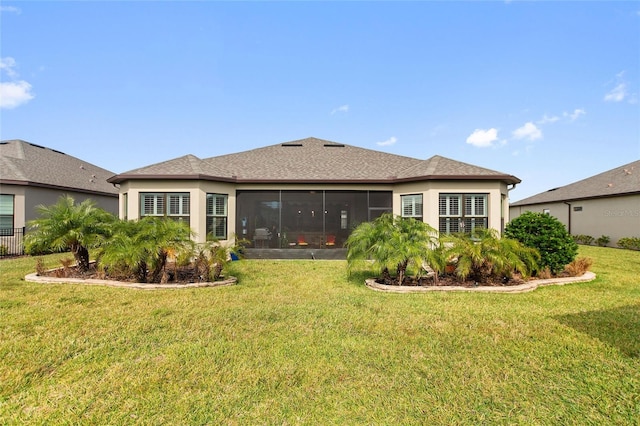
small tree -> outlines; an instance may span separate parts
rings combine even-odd
[[[491,277],[502,277],[511,278],[513,272],[518,271],[525,277],[537,268],[537,263],[540,257],[536,249],[530,248],[515,240],[506,238],[500,238],[497,231],[493,229],[476,229],[472,235],[466,234],[457,234],[446,238],[448,248],[446,249],[447,257],[457,259],[455,273],[462,279],[470,278],[479,283],[485,282]]]
[[[56,204],[49,206],[40,205],[36,207],[39,217],[29,222],[29,231],[25,237],[25,249],[29,252],[39,252],[51,250],[58,251],[68,249],[72,252],[80,272],[86,272],[89,268],[89,249],[100,245],[110,233],[110,224],[116,219],[113,215],[96,206],[93,200],[88,199],[77,205],[74,198],[68,195],[60,196]]]
[[[509,222],[505,229],[505,236],[520,241],[526,246],[536,248],[539,252],[541,257],[539,265],[541,269],[548,267],[553,274],[556,274],[563,271],[564,267],[575,259],[578,251],[578,246],[574,239],[570,236],[565,227],[558,219],[548,214],[528,211]]]
[[[190,257],[192,257],[199,275],[203,280],[214,281],[218,280],[221,276],[224,269],[234,255],[238,258],[242,257],[242,253],[244,246],[250,242],[243,239],[235,239],[233,244],[224,244],[215,239],[202,244],[195,245],[194,250]]]
[[[397,285],[401,285],[405,279],[408,266],[414,266],[417,270],[421,270],[423,263],[428,263],[438,274],[444,267],[444,262],[438,255],[439,242],[437,236],[437,231],[424,222],[409,218],[404,218],[387,213],[371,222],[365,222],[356,227],[346,241],[348,266],[350,270],[357,264],[371,260],[374,266],[378,268],[383,279]],[[390,273],[395,270],[395,277]]]

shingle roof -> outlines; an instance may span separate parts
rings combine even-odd
[[[106,180],[114,173],[107,170],[52,149],[20,140],[7,140],[0,142],[0,183],[7,184],[30,185],[57,188],[113,196],[117,196],[119,190]]]
[[[640,159],[633,162],[596,175],[588,178],[523,199],[511,204],[511,206],[519,206],[552,202],[616,196],[640,193]]]
[[[520,183],[519,179],[511,175],[475,166],[438,156],[423,160],[366,149],[311,137],[237,153],[202,159],[190,155],[136,169],[113,177],[108,181],[118,183],[131,179],[204,179],[237,182],[279,182],[283,183],[304,182],[344,183],[351,182],[388,183],[403,181],[430,179],[494,179],[512,183]]]

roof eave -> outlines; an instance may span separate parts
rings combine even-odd
[[[393,182],[396,183],[411,182],[429,180],[472,180],[495,181],[502,181],[509,184],[517,184],[522,183],[520,179],[511,175],[427,175],[423,176],[418,176],[402,178],[394,178]]]
[[[13,185],[28,186],[65,191],[71,191],[81,193],[101,195],[117,198],[119,193],[115,192],[108,192],[104,191],[73,187],[69,187],[38,182],[28,181],[12,180],[0,179],[0,184],[7,185]]]
[[[395,176],[390,176],[386,178],[366,179],[279,179],[272,178],[264,179],[255,179],[251,178],[245,179],[234,176],[228,177],[206,175],[202,174],[186,175],[177,175],[155,174],[144,175],[138,174],[120,174],[107,179],[108,183],[119,184],[128,180],[201,180],[234,183],[244,183],[271,184],[275,183],[290,184],[303,184],[320,183],[343,184],[381,184],[413,182],[429,180],[470,180],[501,181],[511,184],[519,184],[521,180],[511,175],[432,175],[398,178]]]
[[[571,202],[589,200],[599,199],[606,198],[612,198],[616,197],[625,196],[640,195],[640,191],[632,191],[628,192],[624,192],[612,194],[598,195],[577,197],[571,198],[557,198],[549,200],[538,201],[530,202],[523,202],[524,200],[519,201],[511,204],[512,207],[518,207],[554,203]]]
[[[130,180],[198,180],[213,181],[234,183],[238,181],[235,176],[229,177],[214,176],[201,174],[173,175],[165,174],[151,174],[147,175],[139,174],[120,174],[107,179],[107,182],[114,184],[120,184],[123,182]]]

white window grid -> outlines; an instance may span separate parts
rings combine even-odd
[[[423,207],[422,194],[415,194],[411,195],[401,195],[402,205],[402,216],[405,217],[422,218],[423,214]]]

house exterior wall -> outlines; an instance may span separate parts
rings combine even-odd
[[[28,222],[38,217],[37,206],[42,205],[48,206],[56,203],[61,196],[66,195],[71,195],[75,200],[77,204],[87,199],[91,199],[95,201],[97,206],[113,214],[118,214],[118,196],[109,196],[57,189],[26,185],[14,185],[0,184],[0,194],[14,194],[14,228],[20,228],[25,227]]]
[[[112,196],[108,196],[72,191],[59,190],[39,187],[25,187],[25,210],[27,222],[38,217],[36,206],[40,205],[52,205],[58,202],[59,198],[64,195],[72,196],[77,204],[89,199],[93,200],[97,206],[113,214],[117,214],[118,210],[118,198],[116,195]]]
[[[4,184],[0,184],[0,194],[7,195],[13,195],[14,206],[13,217],[13,230],[9,235],[5,234],[0,237],[0,246],[7,250],[9,255],[19,255],[24,253],[23,238],[24,232],[28,232],[28,222],[39,217],[37,206],[42,205],[48,206],[54,204],[58,201],[59,197],[66,194],[71,196],[79,203],[89,198],[95,201],[98,206],[111,213],[116,214],[118,210],[118,196],[107,196],[70,191],[26,185]]]
[[[605,235],[611,238],[608,246],[616,246],[619,239],[625,237],[640,237],[640,194],[633,195],[592,199],[563,202],[511,207],[512,219],[527,211],[542,212],[547,208],[550,214],[564,224],[572,235],[589,235],[595,238]],[[576,212],[576,208],[581,209]]]
[[[510,207],[510,220],[512,220],[524,213],[528,211],[540,213],[548,213],[556,218],[568,228],[569,218],[569,206],[563,202],[555,202],[553,203],[544,203],[532,205]]]
[[[506,184],[496,181],[428,181],[397,184],[309,184],[305,183],[295,184],[273,184],[245,183],[237,184],[222,182],[191,180],[168,180],[135,180],[124,182],[120,187],[120,209],[119,214],[120,218],[136,219],[140,218],[140,194],[147,192],[182,192],[190,194],[190,226],[196,233],[195,242],[204,242],[206,238],[206,193],[226,194],[228,198],[227,226],[229,238],[233,236],[236,229],[236,191],[293,191],[297,190],[308,191],[392,191],[393,213],[401,215],[401,195],[423,194],[423,220],[438,230],[439,218],[439,193],[481,193],[488,194],[488,226],[502,232],[504,223],[508,220],[508,190]]]
[[[227,221],[229,232],[235,228],[235,185],[226,183],[194,180],[140,180],[123,183],[120,188],[120,201],[119,218],[140,219],[140,194],[150,192],[164,193],[173,192],[190,193],[190,226],[196,234],[195,242],[206,242],[206,193],[228,194],[228,217]]]
[[[456,193],[462,194],[477,193],[488,194],[488,227],[497,230],[502,233],[504,225],[508,220],[509,215],[508,204],[508,192],[507,185],[496,181],[454,181],[435,180],[431,181],[414,182],[396,185],[393,190],[393,202],[394,214],[401,215],[401,195],[422,194],[423,198],[423,221],[435,228],[439,229],[439,196],[443,193],[451,194]]]

